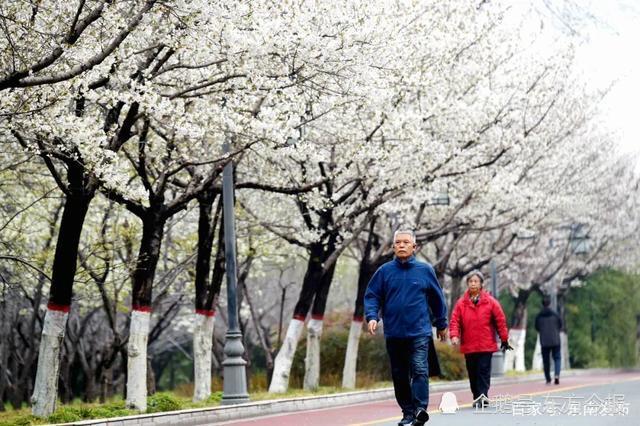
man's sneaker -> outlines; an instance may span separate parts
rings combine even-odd
[[[412,425],[415,418],[412,414],[403,414],[403,418],[402,419],[398,424],[398,426],[403,426]]]
[[[554,382],[555,385],[559,385],[559,377],[555,377]]]
[[[429,416],[426,410],[422,408],[419,408],[416,412],[415,419],[413,423],[413,426],[423,426],[429,420]]]
[[[546,385],[551,385],[551,380],[549,379],[550,380],[546,380]]]

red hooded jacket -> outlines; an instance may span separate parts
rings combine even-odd
[[[480,293],[480,298],[476,306],[471,300],[468,291],[457,301],[452,314],[450,325],[450,336],[460,338],[460,349],[463,354],[478,352],[496,352],[498,348],[495,336],[496,330],[502,342],[508,340],[508,332],[505,315],[499,302],[483,289]]]

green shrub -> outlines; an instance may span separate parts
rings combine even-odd
[[[183,407],[179,400],[172,395],[167,393],[160,392],[148,397],[147,404],[147,413],[171,411],[179,410]]]
[[[46,423],[42,419],[32,415],[23,415],[9,420],[0,420],[0,426],[26,426],[44,424]]]
[[[48,417],[48,421],[51,423],[64,423],[78,421],[91,418],[91,409],[87,407],[63,406],[56,410],[53,414]]]
[[[445,380],[460,380],[466,378],[467,375],[464,357],[457,348],[440,342],[436,342],[436,351],[438,355],[442,375],[441,377]]]
[[[216,392],[212,392],[212,393],[208,399],[208,402],[211,403],[219,403],[222,399],[223,393],[222,391],[218,391]]]
[[[381,334],[374,336],[364,333],[360,337],[357,365],[357,387],[368,386],[376,382],[391,380],[390,368],[384,338]],[[321,370],[320,385],[340,387],[342,382],[342,375],[348,337],[348,331],[344,326],[337,324],[335,328],[325,330],[322,335],[321,352]],[[466,369],[463,355],[456,349],[448,345],[435,342],[442,373],[442,378],[446,380],[458,380],[466,377]],[[290,388],[301,388],[304,375],[304,360],[306,353],[306,338],[302,338],[297,348],[291,369]]]
[[[99,406],[101,407],[95,407],[91,409],[91,418],[97,419],[104,418],[121,417],[135,414],[136,413],[132,410],[127,409],[123,406],[119,407]]]

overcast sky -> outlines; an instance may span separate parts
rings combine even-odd
[[[585,32],[586,41],[579,49],[577,66],[583,69],[586,77],[595,85],[603,86],[612,81],[617,82],[604,101],[605,121],[614,132],[622,150],[631,153],[640,153],[640,0],[574,0],[573,4],[576,14],[584,13],[582,19],[591,17],[581,30]],[[543,0],[549,5],[549,0]]]

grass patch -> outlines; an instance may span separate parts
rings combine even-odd
[[[140,412],[126,408],[125,401],[118,397],[104,404],[92,403],[85,403],[78,401],[65,405],[59,404],[54,414],[45,419],[32,416],[30,408],[22,408],[18,410],[10,409],[4,412],[0,412],[0,426],[16,426],[39,425],[54,423],[65,423],[91,419],[121,417],[140,414]],[[183,389],[178,388],[176,392],[160,392],[148,397],[148,404],[147,413],[152,413],[185,409],[212,407],[220,405],[222,398],[222,391],[213,392],[207,401],[193,402],[190,396],[186,396]],[[250,401],[261,401],[301,397],[307,397],[334,394],[353,391],[334,386],[322,386],[314,392],[301,389],[290,389],[287,393],[277,394],[271,394],[264,390],[250,393]],[[370,389],[389,387],[393,384],[388,381],[371,383]],[[355,390],[365,390],[359,388]]]

